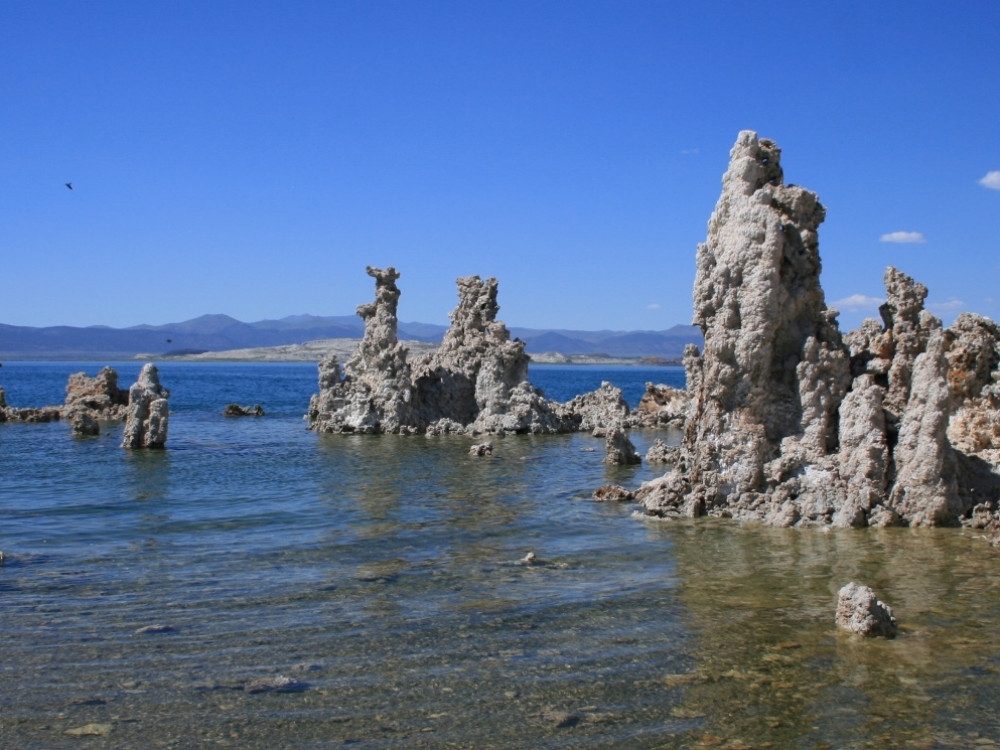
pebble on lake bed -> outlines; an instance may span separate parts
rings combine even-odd
[[[64,734],[71,736],[83,737],[86,736],[109,736],[112,730],[112,724],[104,723],[93,723],[66,730]]]
[[[836,622],[838,626],[858,635],[867,636],[882,636],[890,638],[897,634],[897,622],[890,607],[878,599],[874,591],[870,587],[852,582],[839,589]]]
[[[300,680],[282,675],[262,678],[247,683],[244,687],[245,692],[253,694],[267,692],[278,692],[282,693],[299,692],[306,690],[308,685]]]
[[[153,634],[174,633],[178,631],[175,627],[163,624],[153,624],[141,627],[132,632],[136,635]]]

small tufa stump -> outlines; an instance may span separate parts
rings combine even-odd
[[[679,451],[679,446],[670,446],[661,439],[657,438],[647,451],[645,458],[647,463],[655,463],[670,464],[674,462]]]
[[[620,422],[608,428],[605,434],[605,454],[604,463],[610,465],[629,465],[641,463],[641,457],[636,453],[635,448]]]
[[[469,453],[470,455],[479,457],[492,456],[493,452],[493,444],[490,442],[475,444],[470,447]]]
[[[261,405],[255,404],[251,407],[245,407],[235,403],[230,403],[224,408],[223,415],[227,417],[256,416],[255,417],[265,416],[265,412]]]
[[[163,448],[167,439],[169,416],[169,408],[167,399],[170,393],[161,387],[156,366],[147,362],[141,369],[138,380],[130,387],[126,422],[124,430],[122,448]]]
[[[73,434],[79,436],[98,436],[100,433],[100,426],[98,421],[92,413],[85,410],[80,409],[72,412],[69,416],[69,423]]]
[[[620,485],[613,485],[609,484],[597,488],[592,494],[593,499],[598,502],[626,502],[634,500],[634,493]]]
[[[838,626],[856,634],[867,637],[881,636],[891,638],[897,634],[897,622],[890,607],[878,599],[874,591],[869,587],[851,582],[839,590],[836,620]]]

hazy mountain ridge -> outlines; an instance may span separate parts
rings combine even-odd
[[[223,314],[207,314],[190,320],[154,326],[146,324],[124,328],[101,326],[76,327],[70,326],[32,327],[0,324],[0,359],[129,359],[142,355],[155,356],[178,352],[215,351],[300,344],[319,339],[361,338],[364,331],[363,321],[356,315],[334,316],[294,315],[279,319],[246,323]],[[680,357],[687,342],[701,345],[701,332],[696,327],[679,325],[663,331],[585,331],[512,327],[511,335],[525,341],[528,353],[554,352],[582,355],[602,354],[620,357]],[[437,343],[447,330],[447,326],[414,322],[399,324],[399,339]]]

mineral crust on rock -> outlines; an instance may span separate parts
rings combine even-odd
[[[644,459],[649,463],[663,463],[665,464],[672,463],[675,459],[679,447],[670,445],[658,437],[649,448]]]
[[[628,421],[631,426],[654,427],[669,425],[680,425],[684,422],[689,404],[688,394],[686,390],[661,384],[646,383],[645,391],[636,408],[632,411]]]
[[[169,416],[169,408],[167,400],[170,393],[161,387],[156,366],[149,362],[142,367],[136,383],[130,387],[127,417],[124,429],[122,447],[129,448],[164,448],[167,439]]]
[[[28,407],[24,408],[15,407],[7,405],[5,390],[0,386],[0,423],[9,422],[17,422],[36,423],[58,421],[62,416],[62,411],[60,407],[53,406],[37,408]]]
[[[634,498],[634,493],[621,485],[613,485],[609,484],[597,488],[592,494],[592,498],[598,502],[610,502],[619,503],[632,501]]]
[[[474,276],[458,278],[459,304],[451,314],[451,324],[438,350],[410,362],[406,348],[397,340],[398,272],[391,267],[385,270],[368,267],[367,273],[376,279],[376,300],[357,309],[365,324],[365,334],[355,354],[342,369],[335,358],[319,363],[319,392],[311,398],[308,419],[310,428],[321,432],[428,433],[464,432],[469,434],[546,433],[574,430],[580,421],[561,406],[549,400],[528,381],[528,358],[522,341],[512,340],[506,326],[495,318],[498,312],[496,279]]]
[[[397,308],[400,291],[396,285],[399,274],[393,267],[382,269],[367,267],[366,272],[376,280],[375,301],[357,307],[357,313],[365,322],[364,337],[342,371],[336,357],[330,357],[319,364],[319,392],[311,398],[308,417],[310,428],[323,432],[356,432],[363,433],[415,431],[416,419],[411,403],[413,392],[406,348],[398,340]]]
[[[628,465],[641,463],[641,457],[636,453],[634,445],[629,438],[623,425],[619,422],[604,430],[605,438],[605,454],[604,463],[611,465]]]
[[[630,413],[630,409],[623,395],[623,391],[608,381],[603,381],[598,389],[575,397],[564,405],[568,410],[580,416],[579,430],[590,432],[597,430],[603,431],[616,425],[625,423]]]
[[[83,372],[70,374],[66,388],[66,398],[63,406],[67,412],[82,410],[89,412],[96,418],[111,421],[125,419],[129,396],[129,390],[118,387],[118,371],[106,365],[95,377],[89,377]]]
[[[839,590],[835,621],[838,626],[853,633],[868,637],[894,637],[897,633],[897,622],[890,607],[878,599],[875,593],[870,587],[850,582]]]
[[[260,404],[254,404],[252,407],[248,406],[243,406],[237,403],[228,403],[223,410],[222,415],[228,417],[256,416],[254,417],[265,416],[265,412],[263,408]]]
[[[117,373],[112,367],[104,367],[95,377],[89,377],[83,372],[71,374],[67,380],[65,404],[52,406],[16,408],[8,406],[2,388],[0,388],[0,422],[46,422],[67,420],[74,434],[95,435],[99,433],[99,421],[119,421],[125,418],[128,400],[128,391],[117,387]]]
[[[784,183],[778,146],[745,130],[734,145],[720,198],[709,223],[707,241],[698,247],[693,319],[704,331],[704,352],[689,345],[684,358],[690,403],[683,440],[671,472],[640,487],[636,495],[649,515],[711,515],[758,520],[775,525],[832,524],[837,526],[958,524],[970,522],[974,506],[981,522],[1000,524],[996,504],[998,477],[984,455],[971,456],[957,452],[948,436],[990,452],[997,429],[997,364],[1000,360],[997,327],[985,319],[963,315],[949,331],[922,306],[928,290],[892,266],[885,273],[886,303],[881,307],[882,323],[868,318],[858,330],[841,338],[834,310],[827,308],[819,281],[818,227],[826,212],[814,193]],[[950,420],[957,403],[961,420]]]

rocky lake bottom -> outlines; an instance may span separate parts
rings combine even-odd
[[[493,456],[470,457],[472,438],[320,435],[307,431],[302,416],[317,383],[314,364],[163,363],[159,375],[171,395],[170,437],[163,452],[120,449],[121,425],[107,427],[98,438],[73,438],[65,424],[0,424],[0,607],[0,746],[23,748],[213,747],[506,748],[1000,748],[1000,570],[997,551],[971,531],[955,529],[779,529],[714,520],[667,522],[636,518],[630,505],[595,503],[590,493],[606,482],[634,486],[661,473],[661,466],[605,467],[602,440],[587,434],[493,438]],[[682,385],[681,368],[536,367],[531,379],[551,397],[564,401],[610,379],[635,406],[646,380]],[[869,584],[892,606],[901,626],[896,639],[859,639],[834,627],[837,590],[851,580]],[[61,402],[68,374],[82,370],[94,375],[104,363],[13,363],[0,369],[9,404],[26,407]],[[221,410],[228,402],[263,405],[265,417],[224,418]],[[658,437],[679,442],[675,433],[643,431],[631,433],[640,454]],[[140,363],[114,363],[124,384],[133,380]]]

